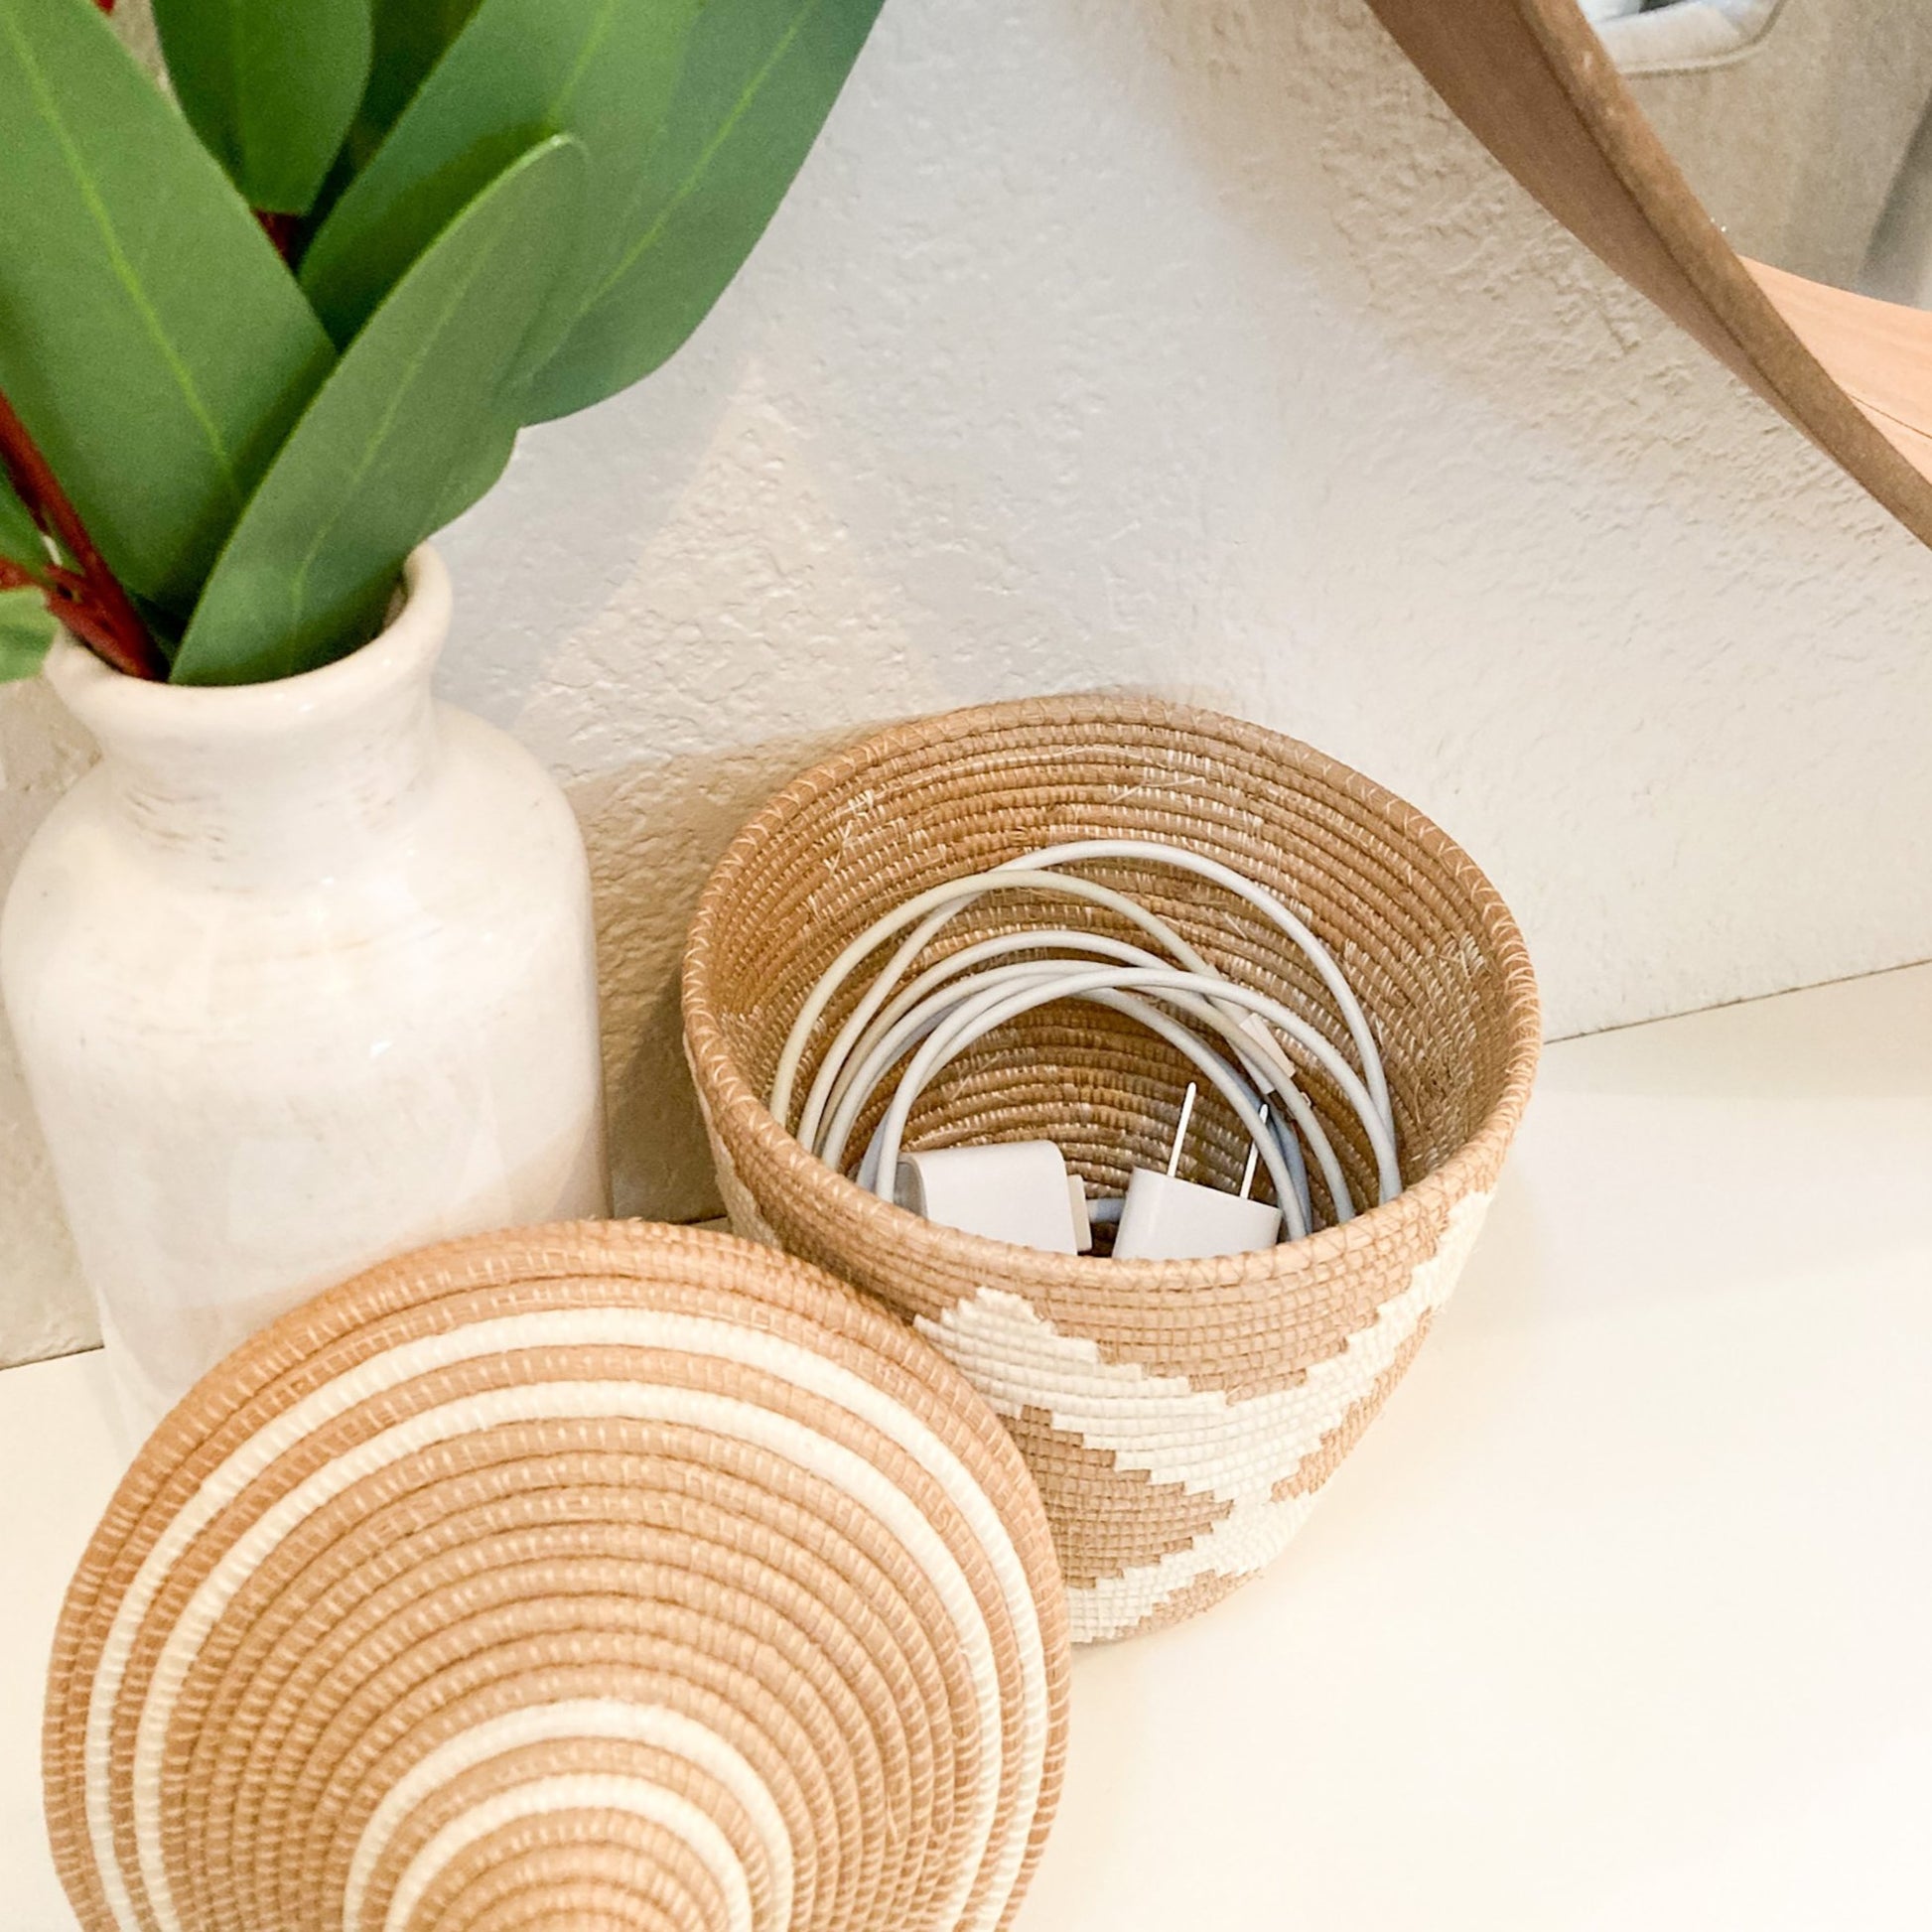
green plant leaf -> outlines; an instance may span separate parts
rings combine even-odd
[[[466,453],[463,466],[453,472],[431,526],[432,531],[443,528],[475,503],[499,480],[512,455],[520,420],[513,390],[504,395],[501,415],[488,436],[480,439],[472,450]]]
[[[0,469],[0,558],[38,574],[45,571],[50,560],[44,539],[31,514],[12,486],[4,469]]]
[[[0,683],[16,681],[36,674],[58,634],[58,626],[39,592],[29,589],[0,590]]]
[[[374,0],[374,55],[366,90],[357,115],[350,145],[358,168],[364,164],[475,12],[480,0]]]
[[[237,194],[171,104],[124,50],[89,0],[0,0],[0,384],[53,467],[102,554],[128,587],[185,611],[275,451],[335,357],[329,342],[278,256]]]
[[[474,13],[479,0],[372,0],[372,57],[366,89],[343,145],[307,217],[310,236],[317,231],[344,192],[367,164],[420,85]]]
[[[698,0],[484,0],[409,103],[376,154],[337,201],[303,257],[302,284],[334,339],[345,345],[434,234],[507,160],[545,132],[568,133],[581,142],[589,159],[589,214],[581,275],[588,284],[622,242],[625,210],[636,195],[640,158],[664,120]],[[573,313],[561,285],[555,332],[559,338]]]
[[[623,237],[591,290],[584,312],[554,357],[534,377],[524,420],[533,422],[571,413],[628,386],[661,364],[688,339],[748,257],[805,158],[869,34],[882,0],[713,0],[697,24],[663,133],[646,159],[642,192],[628,210]]]
[[[174,91],[191,125],[248,202],[257,208],[300,214],[311,206],[356,113],[370,72],[372,30],[369,0],[152,0],[156,26]]]
[[[473,476],[479,449],[502,448],[529,331],[544,310],[562,265],[573,257],[583,214],[586,162],[576,141],[552,136],[514,160],[429,247],[363,329],[294,430],[224,548],[173,662],[174,680],[197,685],[255,682],[308,670],[355,647],[374,630],[408,551],[438,525],[456,478]]]

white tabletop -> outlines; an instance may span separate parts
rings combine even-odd
[[[1058,1825],[1017,1932],[1922,1932],[1932,1906],[1932,968],[1921,968],[1556,1046],[1478,1254],[1417,1364],[1288,1555],[1269,1575],[1192,1624],[1079,1658],[1071,1760]],[[0,1925],[8,1932],[71,1932],[38,1824],[39,1679],[62,1588],[115,1475],[96,1357],[0,1374]]]

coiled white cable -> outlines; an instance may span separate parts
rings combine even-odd
[[[783,1048],[774,1077],[770,1109],[781,1122],[787,1121],[797,1072],[809,1035],[855,968],[879,946],[910,925],[917,924],[877,977],[826,1051],[797,1128],[799,1139],[812,1146],[829,1090],[854,1042],[889,997],[907,966],[951,918],[992,892],[1026,890],[1087,900],[1123,916],[1168,947],[1185,966],[1211,976],[1209,963],[1165,923],[1124,895],[1081,878],[1062,878],[1049,871],[1013,867],[933,887],[882,918],[845,948],[808,996]]]
[[[871,1093],[899,1055],[927,1035],[946,1009],[943,1003],[928,1004],[939,986],[987,960],[1015,952],[1052,949],[1115,959],[1129,965],[1157,967],[1165,963],[1153,952],[1107,936],[1062,928],[1002,934],[959,950],[929,968],[885,1006],[852,1047],[831,1089],[828,1117],[815,1143],[822,1159],[838,1167],[851,1132]],[[1348,1203],[1346,1180],[1319,1119],[1292,1081],[1284,1083],[1260,1055],[1254,1035],[1210,1002],[1174,992],[1163,997],[1221,1035],[1256,1093],[1280,1095],[1313,1151],[1332,1200]],[[1304,1223],[1312,1217],[1306,1161],[1295,1133],[1285,1128],[1279,1138]],[[1051,971],[1063,970],[1064,962],[1031,961]],[[1147,1008],[1138,1000],[1127,1011],[1137,1019]]]
[[[1064,1000],[1100,1005],[1149,1029],[1179,1051],[1227,1101],[1271,1178],[1291,1239],[1309,1232],[1313,1219],[1304,1140],[1319,1171],[1338,1222],[1356,1210],[1331,1140],[1300,1086],[1282,1037],[1292,1041],[1327,1075],[1357,1118],[1376,1162],[1378,1198],[1390,1200],[1402,1185],[1388,1086],[1371,1027],[1336,963],[1305,923],[1258,885],[1217,861],[1179,847],[1142,841],[1098,839],[1063,843],[921,893],[877,921],[842,951],[811,991],[794,1022],[774,1073],[770,1105],[780,1122],[788,1121],[800,1066],[811,1035],[853,973],[884,944],[905,935],[856,1004],[819,1062],[797,1124],[800,1141],[833,1166],[841,1166],[853,1127],[894,1066],[910,1054],[860,1165],[860,1181],[890,1200],[906,1122],[924,1086],[987,1034],[1028,1012]],[[1149,863],[1191,874],[1234,894],[1260,912],[1307,958],[1332,999],[1359,1063],[1352,1067],[1324,1035],[1273,998],[1231,981],[1166,922],[1126,895],[1058,868],[1102,859]],[[897,990],[908,967],[950,920],[991,893],[1017,889],[1091,903],[1128,921],[1169,956],[1105,935],[1054,927],[1004,934],[961,948]],[[1159,1008],[1165,1005],[1215,1036],[1212,1043]]]
[[[1104,991],[1190,991],[1200,987],[1196,976],[1154,969],[1103,967],[1061,974],[1045,984],[991,988],[966,1000],[918,1047],[900,1080],[881,1125],[879,1169],[887,1177],[894,1173],[906,1118],[920,1091],[943,1066],[997,1026],[1053,1001]],[[1393,1135],[1377,1112],[1363,1082],[1321,1035],[1271,997],[1224,980],[1217,985],[1215,997],[1261,1015],[1311,1051],[1342,1092],[1363,1127],[1375,1156],[1382,1199],[1392,1199],[1401,1186]]]
[[[1309,1233],[1311,1214],[1275,1136],[1266,1123],[1266,1103],[1223,1059],[1193,1035],[1147,1003],[1106,985],[1068,993],[1049,980],[1042,985],[1019,988],[1019,1001],[987,1009],[972,1001],[940,1041],[943,1048],[918,1079],[919,1086],[987,1032],[1022,1012],[1065,998],[1095,1004],[1126,1015],[1174,1046],[1229,1103],[1268,1170],[1293,1235]],[[860,1183],[890,1198],[890,1192],[879,1185],[880,1175],[896,1173],[905,1115],[898,1110],[901,1098],[908,1113],[913,1096],[903,1082],[870,1143],[858,1176]],[[1011,986],[989,989],[991,999],[1001,1000],[1015,991]]]

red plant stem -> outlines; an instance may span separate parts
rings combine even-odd
[[[122,645],[122,640],[115,629],[90,603],[57,591],[47,596],[48,608],[64,626],[80,638],[99,656],[118,669],[125,668],[116,661],[114,654]]]
[[[300,230],[300,217],[294,214],[254,208],[253,212],[258,223],[270,239],[285,262],[293,269]]]
[[[0,394],[0,458],[23,500],[78,566],[78,579],[69,572],[50,573],[50,604],[58,616],[113,667],[129,675],[164,682],[169,670],[145,623],[96,547],[52,469],[4,394]]]
[[[0,558],[0,591],[28,589],[40,595],[58,621],[82,637],[97,650],[114,642],[111,634],[105,632],[95,612],[77,598],[73,588],[83,582],[72,573],[50,568],[47,580],[37,579],[32,573],[6,559]]]

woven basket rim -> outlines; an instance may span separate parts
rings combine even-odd
[[[782,825],[808,804],[886,759],[981,732],[1016,726],[1152,726],[1233,743],[1345,792],[1383,818],[1393,832],[1448,862],[1496,955],[1508,1019],[1503,1079],[1496,1100],[1476,1130],[1447,1161],[1387,1202],[1365,1209],[1348,1222],[1255,1253],[1179,1263],[1033,1252],[1028,1272],[1072,1296],[1155,1293],[1184,1272],[1190,1283],[1238,1290],[1332,1264],[1407,1221],[1433,1195],[1449,1205],[1469,1189],[1473,1176],[1498,1167],[1527,1106],[1542,1045],[1540,995],[1521,928],[1487,876],[1450,836],[1414,806],[1356,769],[1290,736],[1217,712],[1142,694],[1094,691],[969,707],[910,720],[872,733],[805,770],[767,801],[735,837],[705,886],[686,946],[680,983],[686,1045],[707,1108],[719,1123],[756,1145],[795,1184],[844,1221],[884,1222],[919,1267],[941,1259],[998,1278],[1014,1269],[1012,1245],[938,1225],[883,1199],[812,1156],[773,1115],[739,1066],[712,1001],[709,971],[716,929],[739,879]]]

